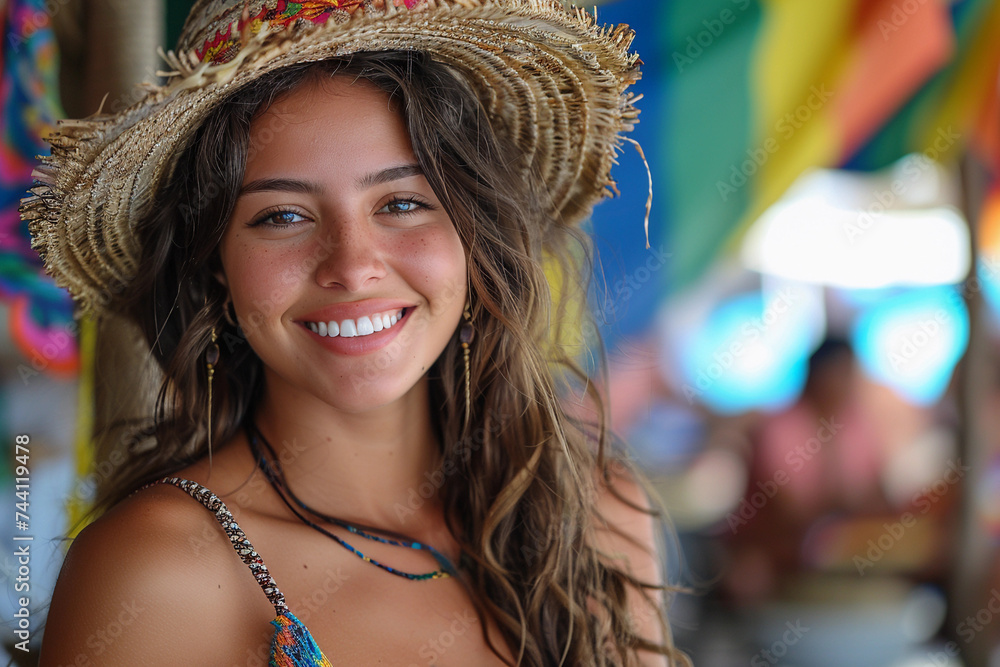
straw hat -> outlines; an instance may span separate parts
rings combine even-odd
[[[188,18],[176,51],[163,55],[171,69],[163,86],[143,84],[144,98],[123,112],[61,122],[49,141],[53,149],[34,173],[36,183],[20,206],[35,248],[58,284],[68,288],[84,309],[101,312],[130,281],[141,255],[134,229],[205,117],[226,97],[264,73],[291,65],[366,51],[421,50],[465,75],[492,117],[499,119],[526,156],[525,164],[544,179],[554,221],[572,225],[588,215],[592,206],[615,186],[609,175],[622,135],[638,120],[633,96],[625,91],[638,77],[638,56],[628,51],[634,34],[626,25],[602,28],[583,10],[566,8],[559,0],[345,0],[198,0]]]

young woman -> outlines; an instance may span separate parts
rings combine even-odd
[[[599,30],[588,16],[548,0],[370,3],[207,0],[197,3],[186,25],[172,80],[125,113],[64,126],[23,210],[48,267],[90,310],[122,312],[141,328],[164,375],[150,447],[134,447],[102,489],[99,516],[73,543],[60,576],[45,631],[41,665],[662,665],[684,660],[670,645],[650,503],[635,472],[607,450],[598,397],[563,347],[565,314],[574,310],[586,239],[574,226],[604,193],[619,137],[636,119],[626,88],[637,77],[627,29]]]

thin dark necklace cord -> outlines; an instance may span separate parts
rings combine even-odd
[[[254,424],[250,442],[258,464],[275,490],[291,499],[302,509],[328,522],[338,525],[369,539],[395,544],[378,536],[372,535],[366,531],[377,531],[389,535],[396,540],[410,542],[404,535],[362,524],[351,524],[339,518],[326,515],[312,508],[302,501],[291,489],[286,480],[278,457],[273,447],[258,428]],[[254,437],[258,438],[263,443],[271,457],[270,462],[262,457]]]
[[[287,485],[280,467],[269,462],[259,448],[259,442],[263,442],[274,462],[278,460],[273,448],[256,426],[248,422],[247,430],[249,443],[257,465],[283,502],[301,521],[315,530],[329,537],[346,549],[360,558],[390,573],[411,580],[423,580],[434,579],[457,575],[455,567],[447,557],[429,545],[409,540],[393,540],[371,534],[343,520],[325,515],[312,509],[298,498]],[[364,538],[395,546],[429,551],[437,561],[441,569],[429,573],[415,574],[398,570],[365,555],[347,542],[306,517],[289,501],[289,497],[302,509],[329,522],[342,527],[352,533]],[[278,467],[279,472],[275,473],[274,467]]]

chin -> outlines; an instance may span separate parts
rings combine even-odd
[[[369,379],[356,376],[347,379],[343,385],[335,390],[327,390],[321,398],[333,408],[350,414],[362,414],[386,406],[403,399],[425,386],[425,375],[412,382],[404,382],[385,376]]]

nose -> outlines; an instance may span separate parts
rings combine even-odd
[[[324,227],[318,240],[316,253],[319,260],[315,272],[315,279],[321,287],[340,287],[350,292],[360,291],[372,282],[380,279],[388,273],[378,241],[378,233],[372,229],[367,220],[345,220]]]

